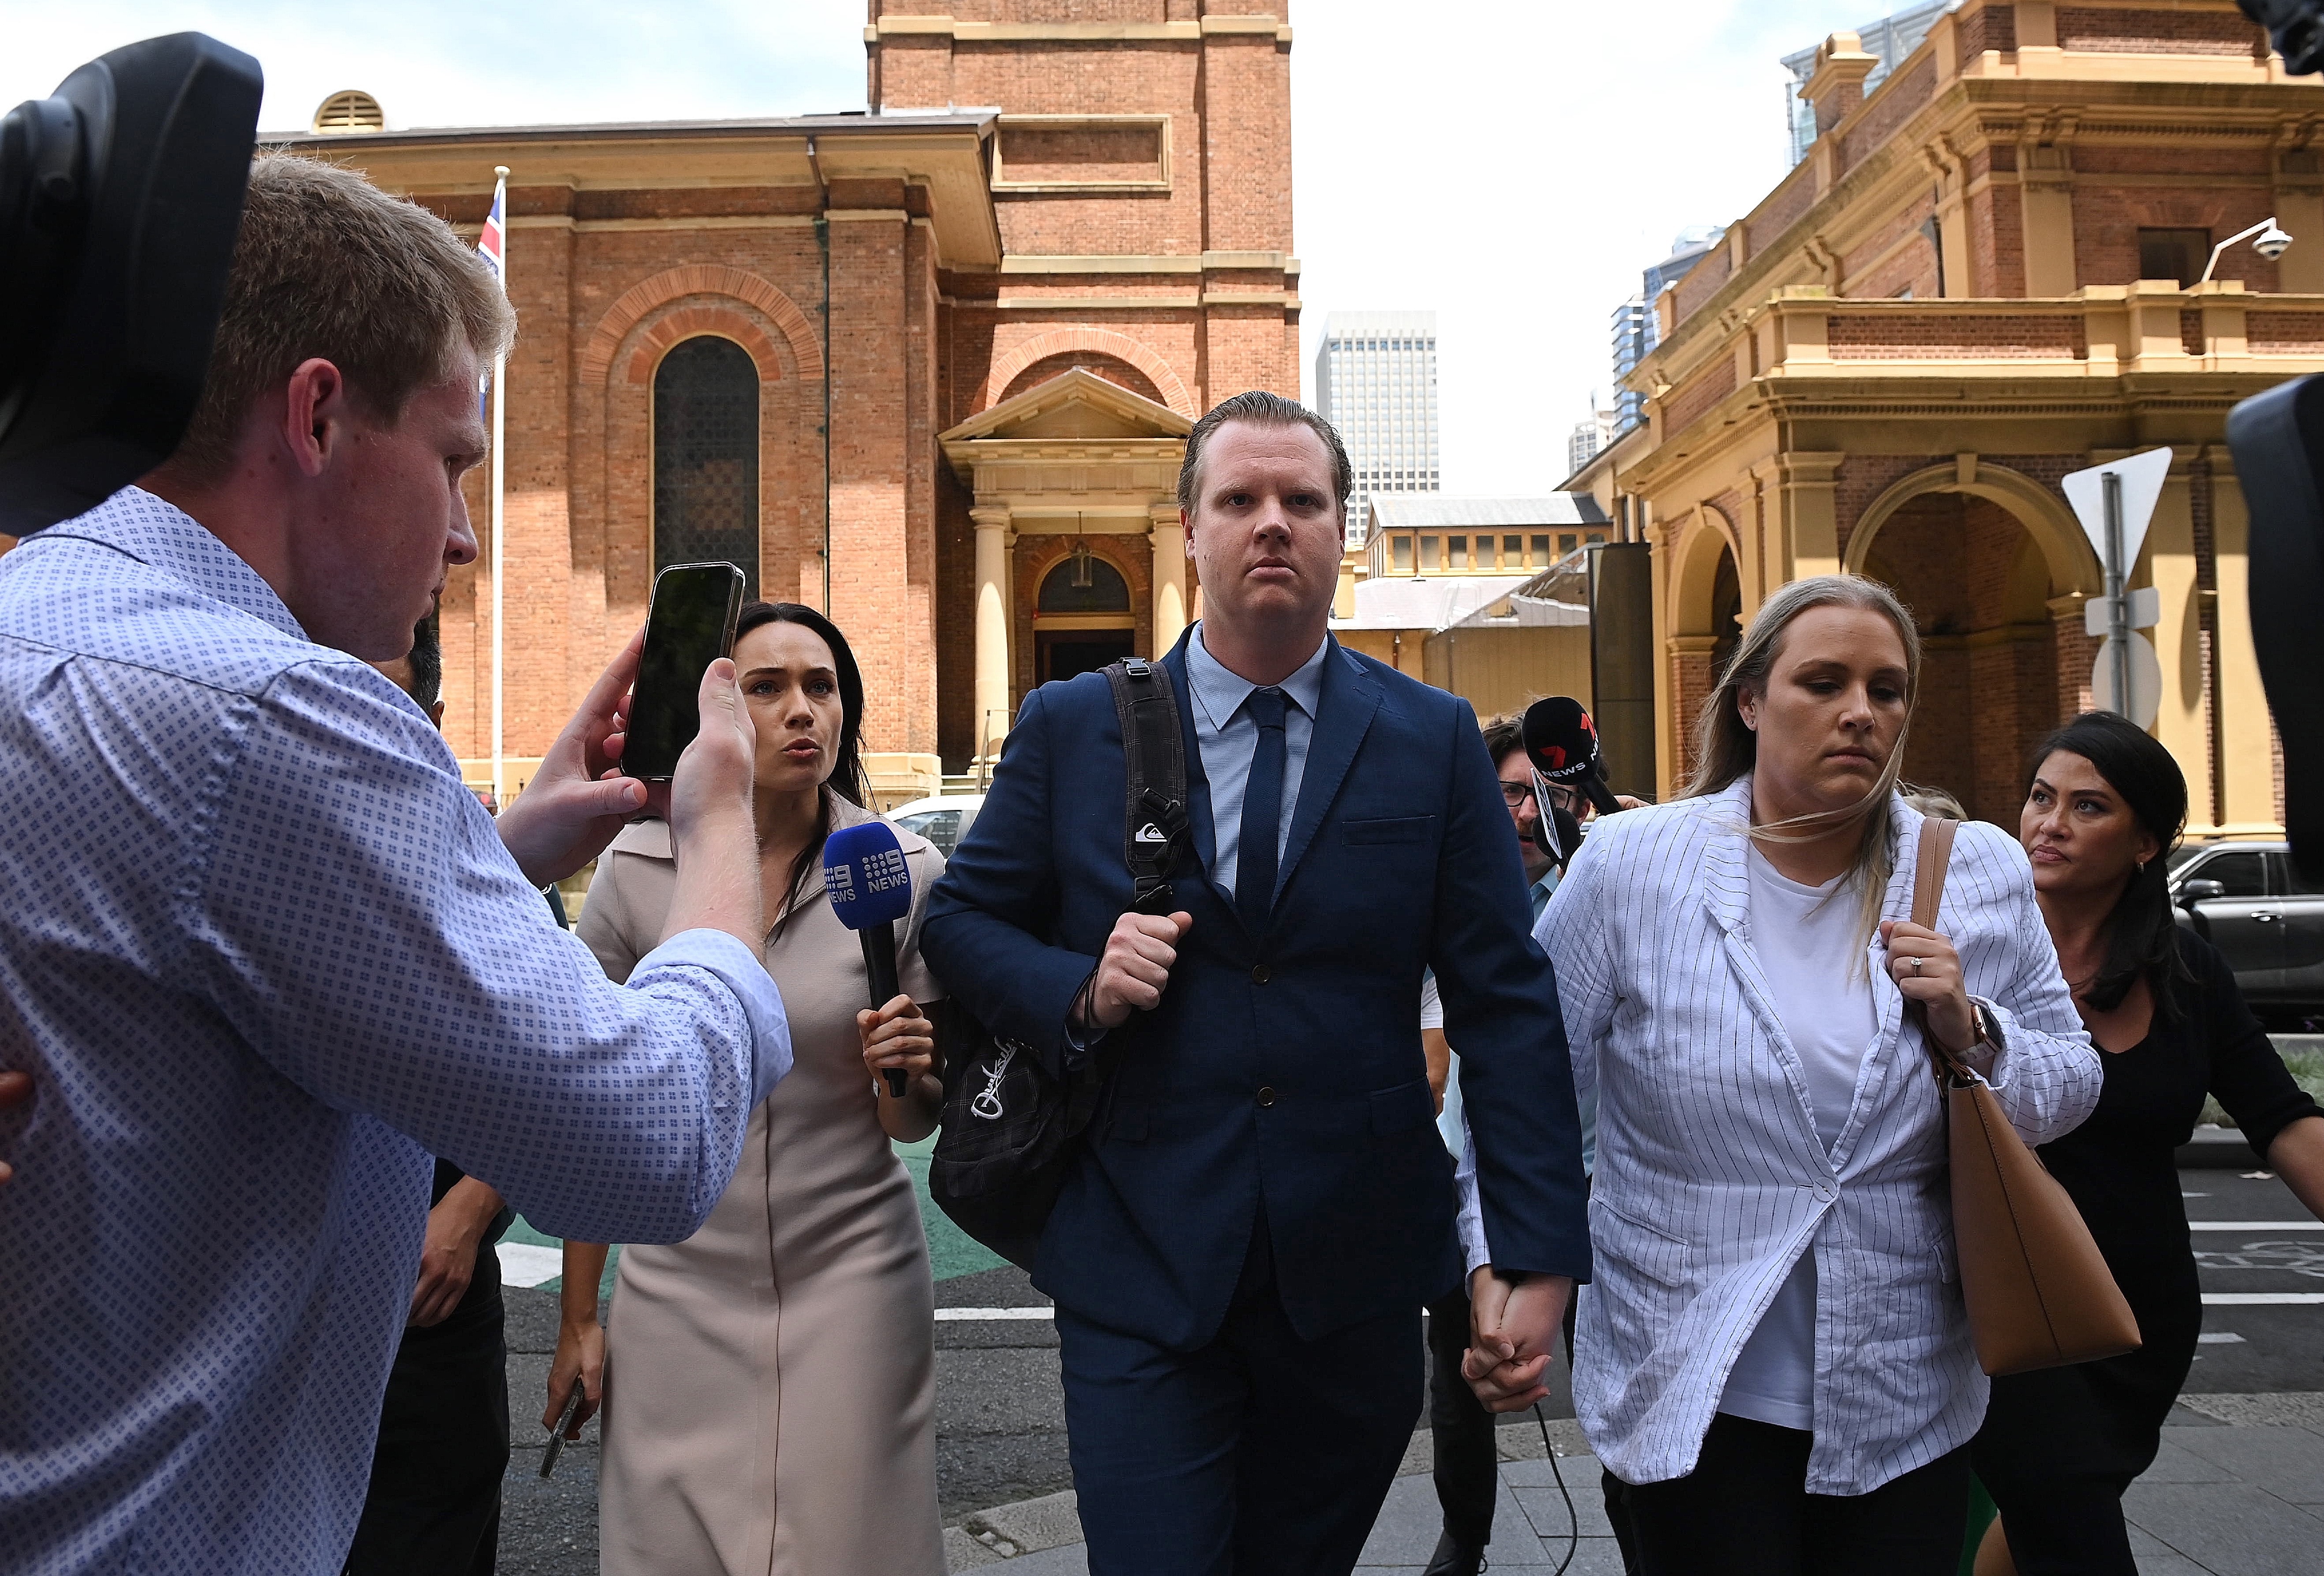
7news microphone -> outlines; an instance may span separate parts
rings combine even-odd
[[[1614,813],[1622,808],[1605,780],[1598,735],[1588,712],[1574,698],[1553,696],[1532,704],[1522,716],[1522,743],[1536,770],[1549,781],[1583,792],[1600,815]]]
[[[827,890],[834,912],[843,925],[859,934],[870,983],[871,1006],[877,1011],[899,993],[894,922],[909,915],[912,899],[910,872],[896,833],[887,822],[875,819],[834,831],[825,841],[823,857]],[[890,1096],[899,1099],[907,1092],[908,1076],[902,1067],[881,1068]]]

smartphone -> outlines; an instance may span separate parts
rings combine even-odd
[[[731,655],[744,586],[742,570],[728,562],[673,565],[656,576],[639,675],[633,690],[621,764],[624,775],[648,781],[669,780],[681,753],[699,733],[698,694],[705,669],[715,659]]]

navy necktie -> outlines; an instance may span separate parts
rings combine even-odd
[[[1236,904],[1248,929],[1255,935],[1265,930],[1272,907],[1277,871],[1281,802],[1286,762],[1286,695],[1278,687],[1254,689],[1245,705],[1257,727],[1257,738],[1242,799],[1237,860]]]

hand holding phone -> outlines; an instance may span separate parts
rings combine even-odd
[[[637,680],[628,707],[620,768],[625,776],[650,782],[671,780],[680,756],[696,737],[702,723],[697,699],[706,671],[713,661],[731,655],[744,583],[742,570],[730,563],[673,565],[656,577]]]
[[[584,1398],[585,1389],[583,1380],[576,1377],[553,1428],[544,1453],[539,1474],[545,1480],[551,1476],[567,1440],[567,1433]]]

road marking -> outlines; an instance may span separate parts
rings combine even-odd
[[[2206,1305],[2324,1305],[2324,1293],[2203,1293],[2200,1300]]]
[[[1054,1307],[1042,1306],[987,1307],[954,1307],[935,1309],[935,1319],[939,1322],[1047,1321],[1054,1318]]]
[[[2228,1332],[2205,1332],[2199,1335],[2199,1344],[2245,1343],[2246,1338],[2237,1333]]]
[[[532,1288],[562,1276],[562,1248],[503,1241],[497,1247],[503,1286]]]
[[[2324,1221],[2311,1218],[2305,1220],[2285,1221],[2190,1221],[2190,1230],[2219,1232],[2262,1231],[2324,1231]]]

